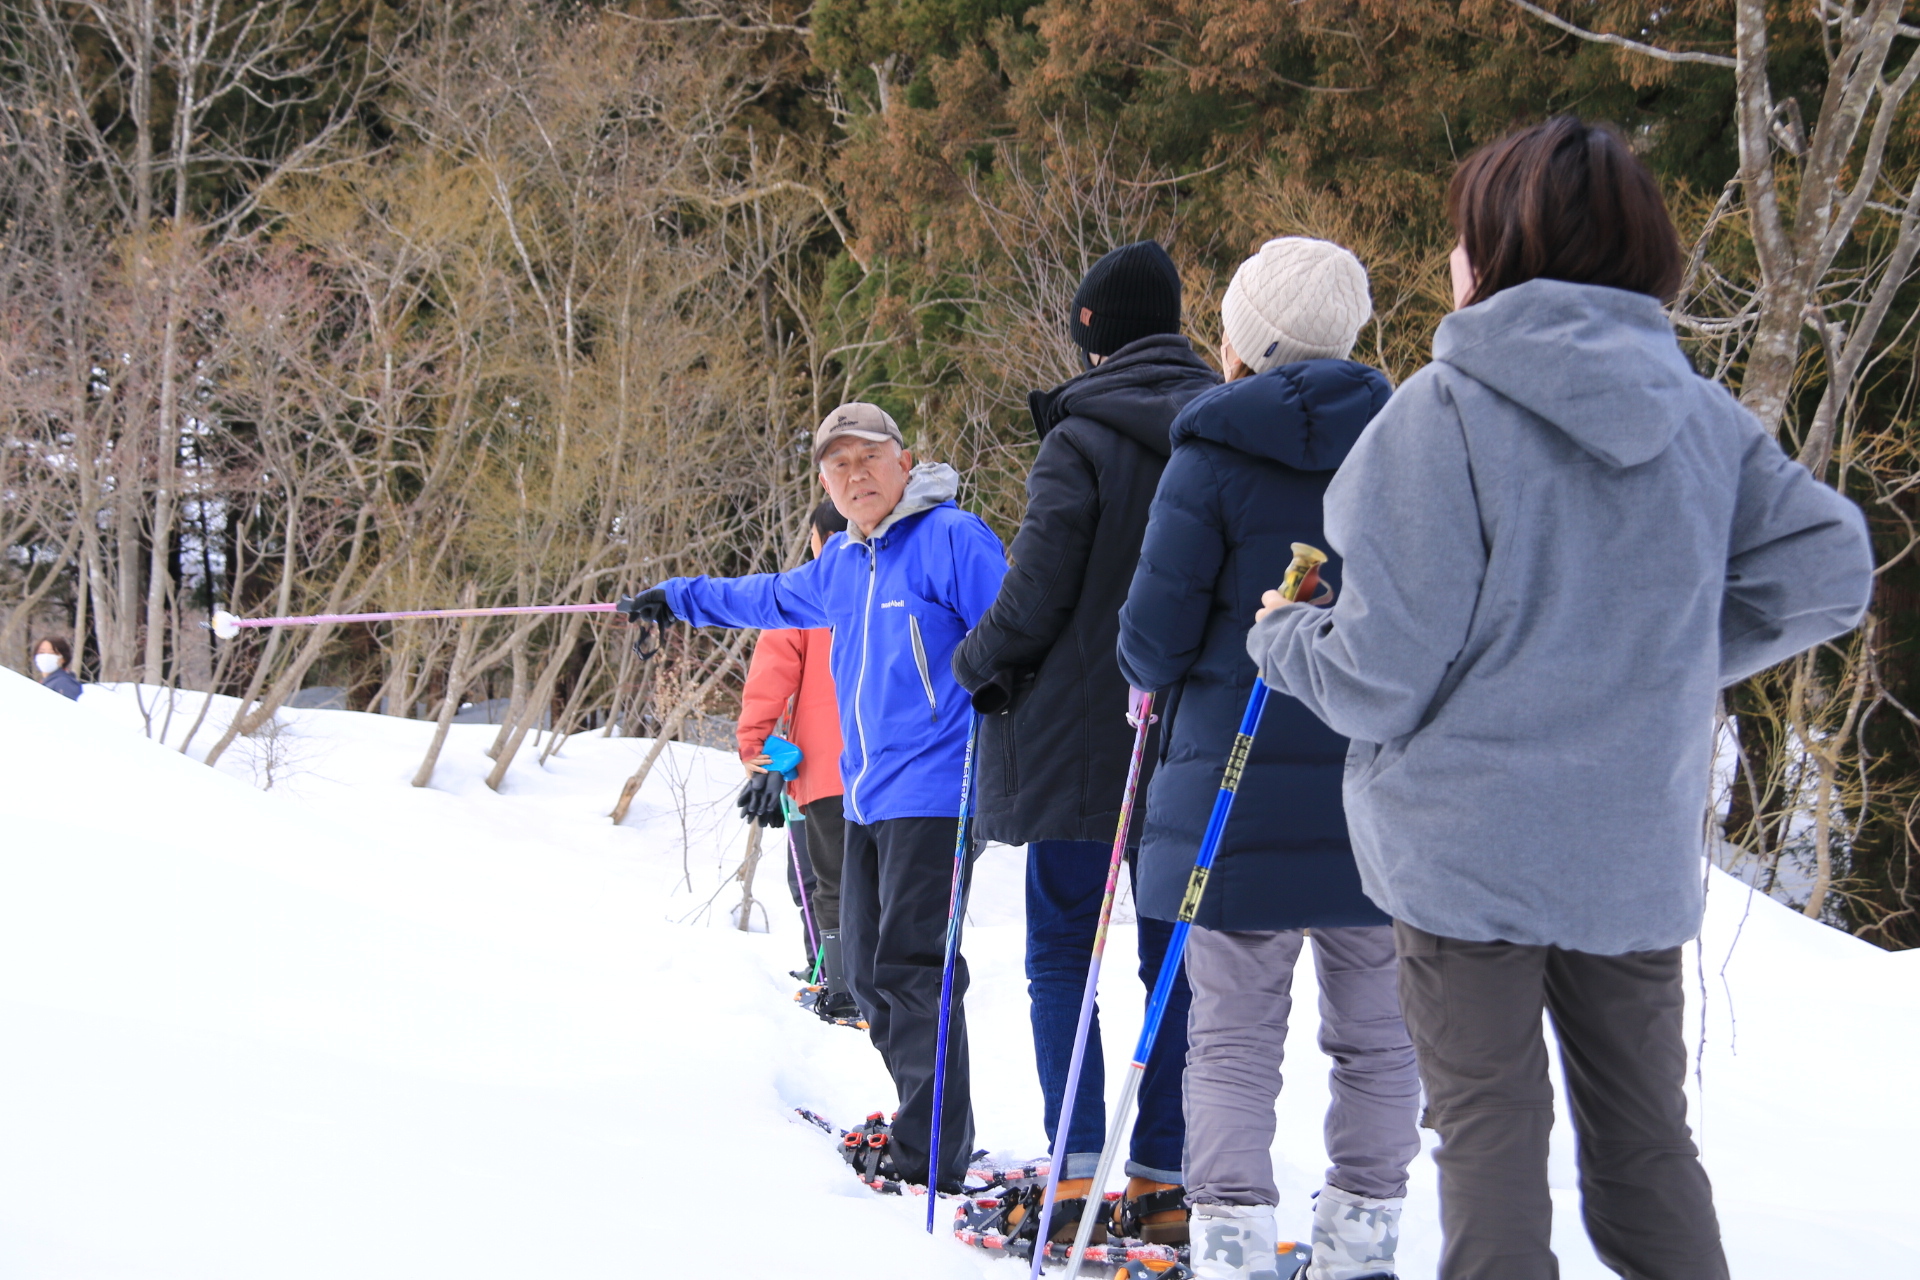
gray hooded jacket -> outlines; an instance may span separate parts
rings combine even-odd
[[[1633,292],[1537,279],[1444,319],[1430,364],[1408,380],[1364,433],[1326,494],[1326,533],[1346,564],[1341,595],[1330,610],[1286,607],[1254,626],[1247,647],[1270,685],[1299,699],[1352,743],[1343,783],[1349,826],[1366,893],[1391,914],[1433,934],[1612,953],[1673,947],[1698,933],[1703,841],[1716,691],[1858,624],[1872,591],[1872,555],[1859,509],[1791,460],[1723,388],[1692,373],[1656,300]]]

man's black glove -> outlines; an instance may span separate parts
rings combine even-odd
[[[658,654],[663,641],[665,623],[676,620],[664,587],[653,587],[633,596],[624,596],[615,603],[615,611],[630,624],[637,624],[639,628],[632,645],[634,652],[643,660],[649,660]],[[650,622],[653,626],[654,642],[652,646],[646,644],[647,626]]]
[[[785,819],[782,799],[786,786],[786,779],[782,774],[769,770],[751,776],[736,800],[743,818],[758,821],[762,827],[779,828],[784,826]]]
[[[653,587],[633,596],[623,597],[615,603],[615,611],[624,616],[629,623],[647,622],[659,626],[676,619],[664,587]]]

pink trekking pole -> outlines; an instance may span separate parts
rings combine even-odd
[[[1153,693],[1143,694],[1135,722],[1135,737],[1125,783],[1117,829],[1094,941],[1065,1088],[1058,1118],[1050,1168],[1033,1246],[1030,1280],[1038,1280],[1047,1251],[1048,1237],[1072,1119],[1075,1099],[1087,1048],[1106,940],[1119,877],[1129,840],[1134,799],[1142,766],[1149,729],[1155,718],[1152,714]],[[1092,1215],[1104,1205],[1104,1187],[1097,1185],[1091,1188],[1083,1215]]]
[[[644,660],[656,656],[664,639],[664,624],[654,623],[655,645],[650,649],[645,645],[647,619],[642,618],[636,597],[625,597],[614,603],[486,607],[281,616],[258,619],[242,619],[225,610],[215,610],[207,627],[221,640],[233,640],[242,630],[290,626],[361,623],[427,618],[491,617],[535,614],[618,613],[628,622],[641,626],[633,645],[634,651]]]
[[[209,625],[216,636],[222,639],[234,639],[242,629],[288,626],[373,622],[420,618],[449,618],[621,611],[618,604],[610,603],[588,603],[584,604],[489,607],[284,616],[258,619],[242,619],[224,610],[215,610]]]

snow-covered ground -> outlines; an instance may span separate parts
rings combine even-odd
[[[133,689],[90,688],[76,705],[0,671],[0,1276],[10,1280],[483,1280],[597,1280],[601,1277],[999,1277],[1024,1271],[963,1249],[921,1228],[924,1202],[874,1197],[852,1182],[823,1134],[790,1119],[796,1105],[849,1121],[894,1102],[879,1061],[858,1033],[819,1024],[790,1005],[801,928],[771,859],[756,887],[771,903],[770,933],[729,928],[744,832],[730,809],[738,767],[721,752],[674,747],[619,829],[604,816],[647,743],[582,735],[540,765],[530,743],[498,795],[482,786],[493,728],[457,725],[430,790],[408,786],[432,726],[342,711],[286,711],[279,731],[236,746],[215,771],[147,739]],[[1920,953],[1890,955],[1795,915],[1716,872],[1688,1018],[1704,1058],[1694,1108],[1737,1277],[1920,1275]],[[1010,1156],[1043,1150],[1021,972],[1020,850],[994,848],[981,860],[967,937],[980,1142]],[[1275,1155],[1284,1191],[1283,1224],[1303,1232],[1320,1170],[1325,1079],[1309,999],[1298,1002]],[[1129,1051],[1140,1013],[1130,926],[1116,928],[1105,985],[1111,1079]],[[1431,1277],[1439,1250],[1433,1164],[1422,1156],[1408,1197],[1401,1275]],[[1603,1278],[1580,1229],[1569,1139],[1553,1159],[1564,1275]],[[199,710],[199,696],[184,698],[168,730],[176,743]]]

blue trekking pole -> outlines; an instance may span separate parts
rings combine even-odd
[[[927,1232],[932,1235],[938,1198],[939,1160],[947,1053],[951,1018],[952,990],[961,930],[964,881],[972,791],[972,770],[980,723],[979,713],[972,713],[963,764],[962,786],[956,830],[956,842],[951,884],[934,1074],[932,1116],[929,1150]]]
[[[1154,694],[1149,691],[1141,701],[1116,834],[1096,930],[1063,1099],[1056,1126],[1056,1136],[1034,1244],[1030,1280],[1038,1280],[1045,1257],[1053,1213],[1086,1052],[1104,952],[1120,870],[1123,863],[1131,829],[1133,805],[1153,715]],[[1083,1209],[1083,1220],[1095,1211],[1095,1203]],[[1099,1197],[1091,1192],[1088,1199],[1099,1203]]]
[[[1166,954],[1146,1009],[1142,1031],[1126,1075],[1088,1197],[1090,1204],[1103,1194],[1124,1130],[1128,1123],[1199,906],[1268,697],[1269,687],[1257,677],[1225,766],[1224,773],[1177,916]],[[1279,592],[1288,600],[1298,600],[1317,580],[1318,567],[1327,559],[1325,553],[1305,543],[1292,544],[1294,555]],[[1078,1280],[1096,1215],[1089,1211],[1082,1215],[1069,1259],[1066,1280]],[[1036,1241],[1036,1250],[1044,1249],[1044,1242]]]

